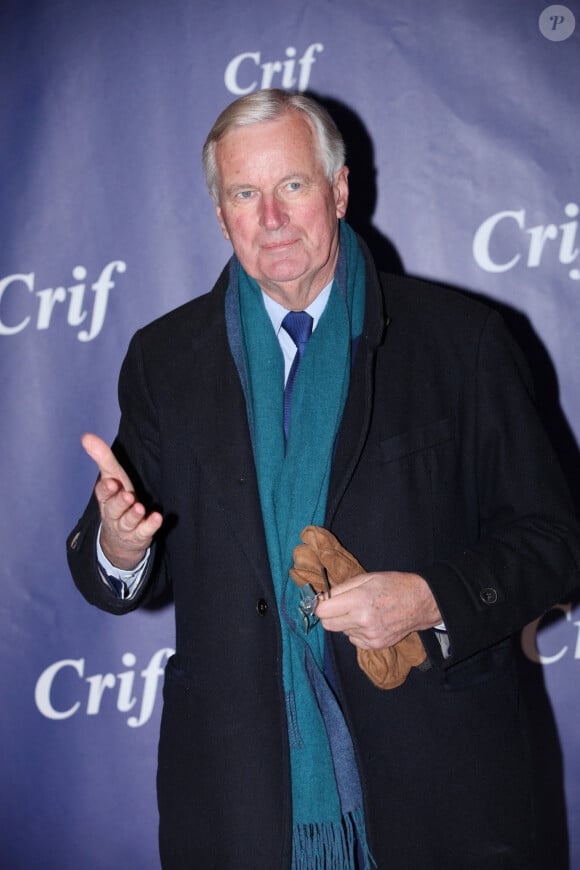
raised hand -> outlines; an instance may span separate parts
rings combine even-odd
[[[145,506],[136,499],[132,482],[114,455],[110,447],[97,435],[86,433],[81,440],[82,446],[99,468],[100,476],[95,487],[95,496],[99,505],[102,523],[100,541],[104,554],[111,563],[121,569],[131,570],[136,567],[144,557],[163,521],[162,515],[155,510],[148,515]]]

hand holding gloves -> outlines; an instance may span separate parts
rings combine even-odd
[[[294,566],[290,571],[290,576],[299,587],[308,584],[317,592],[325,592],[325,586],[322,569],[326,570],[329,584],[331,588],[356,575],[365,573],[364,569],[352,554],[343,547],[332,533],[320,526],[307,526],[301,533],[302,544],[294,548]],[[393,646],[378,650],[357,648],[357,659],[360,667],[379,689],[390,689],[398,687],[404,682],[412,667],[426,664],[426,653],[417,631],[413,632]]]

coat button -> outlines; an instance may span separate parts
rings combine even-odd
[[[496,603],[498,598],[497,591],[491,587],[480,590],[480,597],[483,603],[487,605],[491,605]]]
[[[256,604],[256,608],[259,615],[263,616],[267,613],[268,609],[268,603],[263,599],[259,599]]]

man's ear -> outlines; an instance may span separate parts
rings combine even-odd
[[[218,203],[214,201],[214,204],[217,218],[225,240],[229,241],[230,237],[225,223],[223,217],[221,208]]]
[[[346,214],[348,203],[349,194],[348,179],[349,170],[347,166],[343,166],[334,176],[333,191],[335,201],[337,218],[342,219]]]

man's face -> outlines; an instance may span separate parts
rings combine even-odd
[[[245,271],[256,280],[264,291],[289,308],[305,308],[330,281],[334,273],[338,254],[338,219],[345,215],[348,200],[347,167],[338,171],[331,186],[325,175],[318,151],[315,134],[308,120],[301,114],[289,113],[280,119],[232,129],[217,143],[216,156],[220,193],[216,211],[225,238],[230,241]]]

